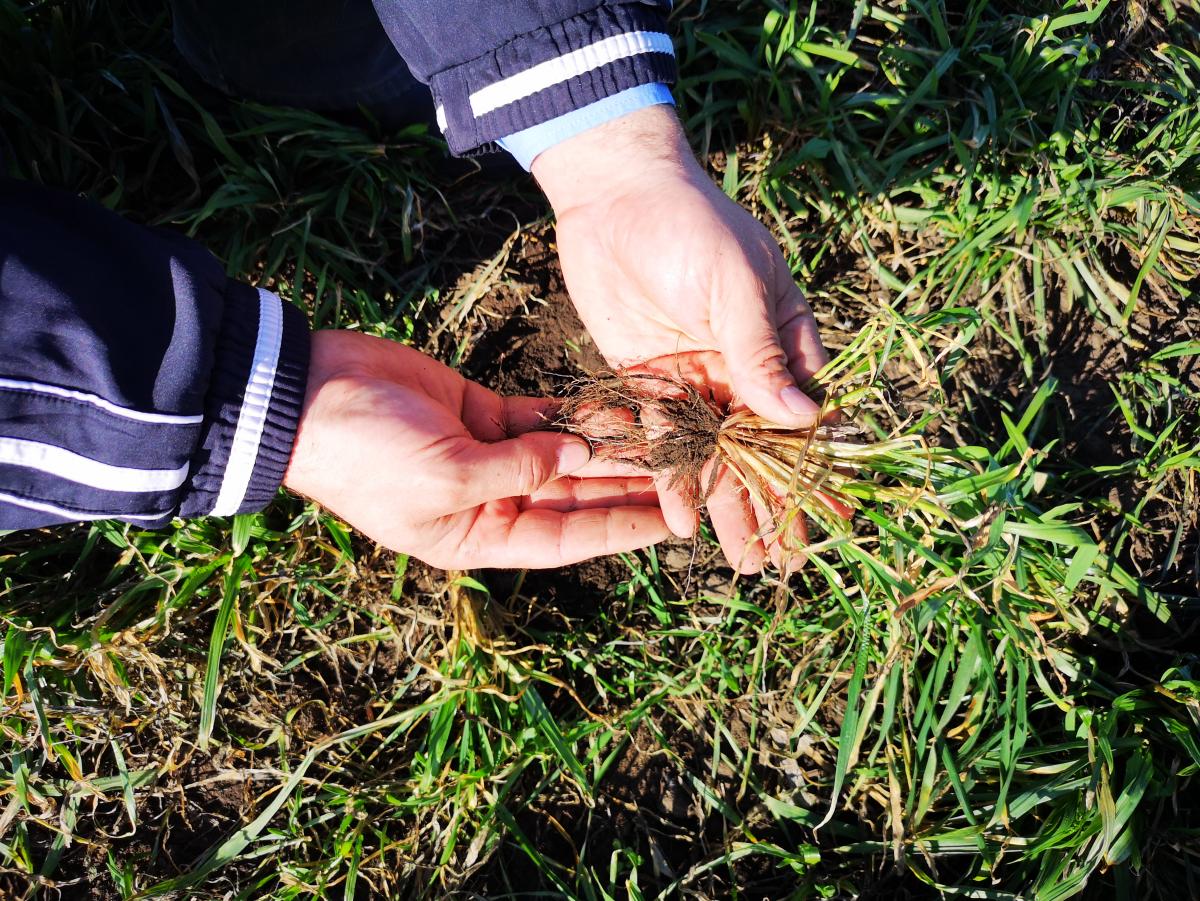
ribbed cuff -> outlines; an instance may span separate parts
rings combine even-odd
[[[576,135],[638,110],[655,105],[674,105],[674,99],[666,84],[654,83],[629,89],[564,115],[500,139],[498,145],[511,154],[524,169],[530,170],[533,162],[542,152]]]
[[[663,17],[639,5],[604,6],[522,36],[481,57],[434,75],[431,82],[439,122],[453,154],[462,155],[634,88],[655,83],[670,84],[676,79],[676,64]]]
[[[202,441],[193,461],[193,473],[179,513],[185,517],[255,512],[268,504],[276,494],[287,468],[305,394],[310,348],[310,335],[302,312],[270,292],[231,282],[216,348],[216,357],[209,386]]]

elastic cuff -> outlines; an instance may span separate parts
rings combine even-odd
[[[629,89],[564,115],[500,139],[498,144],[513,156],[528,171],[537,156],[547,149],[583,132],[643,108],[656,105],[674,105],[674,99],[669,88],[660,82]]]
[[[460,156],[639,86],[674,83],[676,70],[673,48],[662,17],[644,6],[625,4],[601,7],[519,37],[485,55],[434,75],[430,84],[435,100],[438,120],[452,152]]]
[[[216,358],[207,398],[203,438],[193,462],[193,474],[179,514],[186,517],[256,512],[273,500],[286,470],[304,399],[311,341],[303,313],[271,292],[231,282],[216,349]]]

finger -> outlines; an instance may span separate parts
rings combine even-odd
[[[572,473],[572,477],[579,478],[649,477],[649,471],[645,466],[615,458],[605,457],[605,447],[595,448],[592,459],[580,469]]]
[[[786,426],[801,428],[812,425],[819,416],[819,406],[801,391],[788,365],[788,356],[781,343],[779,327],[775,318],[775,297],[765,297],[765,286],[757,283],[729,297],[715,329],[719,348],[725,358],[733,388],[744,402],[759,415]]]
[[[805,517],[797,511],[791,517],[785,526],[783,542],[783,564],[780,568],[782,576],[785,580],[805,566],[808,558],[805,549],[809,543],[808,523]]]
[[[689,538],[693,536],[698,525],[699,516],[695,501],[689,497],[690,492],[682,485],[671,486],[671,474],[659,473],[654,478],[654,483],[657,489],[660,507],[666,522],[672,533],[681,538]]]
[[[559,401],[549,398],[514,396],[501,396],[477,383],[468,380],[465,389],[462,406],[462,421],[472,436],[481,441],[495,442],[544,427],[553,420],[560,405]]]
[[[655,473],[654,478],[665,520],[675,535],[681,538],[689,538],[693,536],[698,525],[697,495],[700,490],[694,475],[668,470]],[[677,436],[673,435],[674,424],[656,408],[650,407],[642,410],[642,421],[645,425],[648,441],[652,443],[677,440]],[[684,393],[671,383],[662,383],[658,391],[664,396]]]
[[[784,560],[784,553],[781,543],[782,537],[769,510],[756,499],[750,498],[751,509],[758,527],[756,534],[763,543],[768,558],[776,570],[782,571]]]
[[[824,492],[818,490],[814,492],[816,498],[828,509],[835,515],[842,519],[848,520],[852,518],[853,514],[853,508],[844,502]]]
[[[591,459],[591,450],[586,442],[574,436],[536,431],[493,443],[464,441],[454,452],[451,459],[456,466],[459,480],[458,509],[467,509],[494,500],[532,495],[552,480],[579,470]]]
[[[562,434],[547,426],[553,422],[561,404],[559,400],[548,398],[497,395],[472,382],[468,390],[478,389],[484,394],[474,393],[465,405],[463,416],[464,423],[473,436],[480,441],[497,442],[507,438],[513,438],[532,431],[545,429],[552,434]],[[641,477],[647,475],[646,467],[614,458],[604,458],[605,447],[600,444],[587,464],[570,474],[577,478]],[[606,411],[606,415],[622,421],[629,421],[632,415],[627,411]]]
[[[519,499],[519,509],[546,509],[561,512],[584,509],[600,509],[622,506],[632,506],[652,508],[659,505],[658,495],[653,482],[650,478],[602,478],[580,479],[573,477],[553,480],[531,496]]]
[[[626,436],[636,427],[634,412],[628,407],[606,407],[589,403],[576,408],[571,413],[571,425],[597,438],[617,438]]]
[[[498,568],[548,568],[568,565],[595,557],[630,551],[663,541],[670,534],[659,509],[643,507],[618,507],[606,509],[585,509],[562,512],[549,509],[530,509],[517,512],[512,505],[500,503],[486,505],[467,536],[468,545],[480,551],[471,558],[480,560],[479,566]]]
[[[588,443],[593,447],[593,457],[582,469],[571,472],[577,478],[643,477],[647,475],[647,467],[606,455],[607,445],[599,440],[616,428],[633,420],[632,414],[629,410],[609,409],[600,411],[577,424],[586,430]],[[490,437],[484,437],[471,428],[472,433],[481,440],[496,441],[508,437],[516,437],[529,431],[547,429],[554,433],[553,423],[561,405],[560,400],[534,397],[500,396],[499,400],[502,412],[502,431],[495,429],[493,420],[484,420],[483,426],[493,425]]]
[[[571,432],[585,437],[594,452],[593,461],[579,475],[585,476],[600,475],[647,475],[649,468],[638,461],[643,455],[640,442],[635,439],[638,431],[632,411],[624,408],[591,408],[574,411],[571,417]]]
[[[767,544],[773,564],[784,576],[797,571],[808,561],[805,551],[809,541],[807,521],[797,504],[783,495],[772,491],[774,502],[770,511],[755,500],[752,506],[761,527],[760,534]]]
[[[766,553],[763,543],[758,536],[758,525],[750,506],[747,494],[734,475],[726,467],[722,467],[706,502],[707,508],[723,552],[732,567],[743,574],[750,574],[760,572]],[[707,482],[709,477],[707,467],[703,479]]]
[[[709,351],[684,354],[672,354],[651,359],[625,370],[625,374],[665,377],[669,379],[690,383],[717,406],[722,408],[730,404],[733,399],[729,386],[728,362],[719,352]],[[683,393],[670,382],[660,382],[659,393],[678,396]],[[650,387],[657,383],[652,379],[648,379],[645,384]]]
[[[561,401],[553,398],[514,396],[502,396],[501,400],[507,437],[515,437],[530,431],[544,428],[555,419],[561,406]]]
[[[794,510],[781,518],[753,500],[752,506],[760,527],[759,535],[766,545],[768,554],[772,563],[784,579],[796,572],[807,562],[807,555],[803,552],[808,543],[807,523],[803,515]]]
[[[784,298],[779,305],[776,313],[780,343],[787,358],[788,370],[801,385],[808,380],[829,361],[829,355],[821,341],[819,331],[811,310],[800,288],[789,281]]]

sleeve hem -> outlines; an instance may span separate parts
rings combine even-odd
[[[642,6],[627,4],[601,7],[519,37],[488,54],[435,74],[431,80],[439,121],[453,154],[465,156],[488,144],[542,124],[634,88],[675,82],[676,68],[672,45],[662,16]]]
[[[638,110],[655,105],[674,105],[674,100],[668,87],[656,82],[627,90],[546,122],[501,138],[498,142],[502,148],[512,154],[519,164],[528,171],[537,157],[546,150],[574,136]]]
[[[179,513],[184,517],[255,512],[268,504],[277,492],[286,470],[304,398],[309,358],[309,333],[302,312],[269,291],[233,284],[229,289],[206,408],[205,425],[188,490]]]
[[[265,414],[264,426],[257,442],[256,458],[242,499],[234,513],[252,513],[266,507],[276,496],[288,466],[306,394],[310,346],[310,334],[302,311],[292,304],[280,302],[283,310],[283,331],[273,386]]]

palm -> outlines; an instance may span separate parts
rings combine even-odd
[[[682,352],[699,351],[729,352],[732,346],[767,341],[781,345],[787,369],[795,379],[806,379],[827,360],[810,311],[768,231],[709,183],[660,184],[656,190],[617,197],[602,205],[569,210],[558,222],[557,237],[567,287],[595,343],[610,365],[627,366]],[[734,365],[728,379],[742,389],[738,396],[752,394],[753,373],[740,373]],[[753,312],[766,308],[767,319],[756,319]]]
[[[501,397],[418,352],[393,343],[349,333],[321,332],[314,336],[310,391],[287,478],[288,486],[323,503],[373,539],[443,568],[556,566],[653,543],[667,534],[649,480],[615,475],[594,464],[569,466],[572,478],[558,478],[560,455],[573,444],[586,462],[587,446],[560,434],[538,430],[551,406],[546,399]]]
[[[613,198],[601,205],[571,209],[558,220],[557,239],[567,286],[583,320],[603,356],[614,367],[658,372],[705,386],[722,403],[734,408],[748,406],[779,419],[778,382],[806,381],[827,359],[810,311],[772,238],[760,224],[708,183],[662,183],[654,190]],[[768,553],[782,563],[778,543],[768,550],[762,539],[772,528],[765,511],[755,511],[731,474],[719,472],[706,503],[726,557],[741,571],[757,571]],[[661,477],[657,483],[664,516],[675,533],[688,536],[695,530],[696,512],[683,491],[670,489]],[[772,384],[764,364],[771,355],[780,374]],[[805,540],[801,521],[796,539]]]

